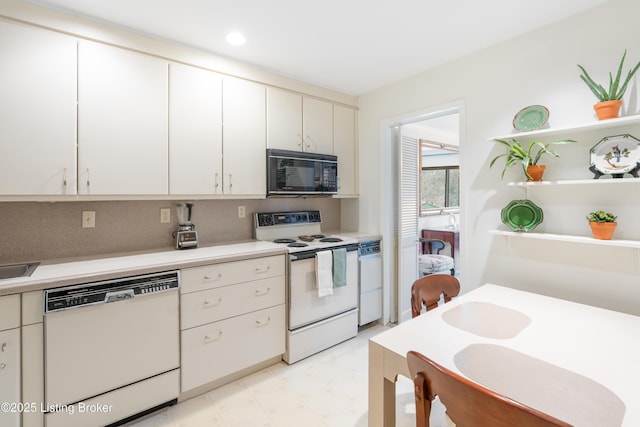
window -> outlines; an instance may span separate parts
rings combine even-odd
[[[444,210],[450,211],[453,208],[459,208],[459,166],[439,166],[437,167],[422,167],[420,178],[420,210],[421,214],[425,214],[430,211],[439,213]]]

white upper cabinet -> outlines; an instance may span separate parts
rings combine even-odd
[[[267,91],[267,147],[272,148],[328,154],[333,154],[333,105],[329,102],[307,97],[283,90],[269,87]]]
[[[334,141],[333,150],[338,159],[338,195],[343,196],[353,196],[357,195],[357,176],[358,172],[357,161],[356,136],[355,120],[356,114],[355,110],[351,108],[335,105],[333,110],[334,116]]]
[[[225,196],[265,197],[266,191],[266,88],[262,85],[237,78],[224,76],[223,82],[223,183]]]
[[[167,195],[168,189],[168,63],[158,58],[92,42],[81,41],[79,45],[78,68],[78,191],[83,195]]]
[[[203,195],[222,194],[222,76],[214,72],[171,62],[169,72],[169,194],[190,194]]]
[[[0,75],[0,195],[72,195],[76,192],[76,42],[72,38],[38,29],[0,22],[0,55],[2,61]]]
[[[325,154],[333,154],[333,104],[328,102],[312,98],[303,97],[303,137],[304,151]]]
[[[297,151],[303,150],[302,139],[302,96],[294,93],[270,87],[267,90],[267,147]]]

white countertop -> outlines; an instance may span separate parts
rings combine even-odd
[[[217,263],[264,256],[283,254],[287,252],[282,246],[271,242],[255,241],[247,241],[192,249],[180,250],[169,250],[121,254],[89,258],[47,261],[40,264],[30,277],[25,277],[0,280],[0,295],[12,294],[82,283],[90,281],[103,280],[131,275],[144,274],[160,271]]]

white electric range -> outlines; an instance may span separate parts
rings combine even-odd
[[[287,349],[284,360],[289,363],[293,363],[357,335],[358,321],[358,240],[340,235],[324,235],[321,231],[322,221],[320,211],[255,213],[254,218],[256,239],[286,245],[288,250],[287,323]],[[316,276],[317,259],[326,251],[334,252],[342,249],[346,250],[346,259],[344,273],[344,286],[334,286],[328,296],[320,292],[317,285]]]

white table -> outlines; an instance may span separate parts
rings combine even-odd
[[[369,342],[369,426],[395,426],[395,382],[398,375],[409,376],[406,360],[408,350],[418,351],[442,365],[517,400],[578,426],[603,425],[640,426],[640,317],[630,315],[494,285],[487,284],[457,298],[451,302],[371,338]]]

